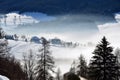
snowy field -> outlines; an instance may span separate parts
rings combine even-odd
[[[120,25],[120,15],[118,12],[115,16],[115,18],[117,22],[112,23],[99,24],[98,26],[95,21],[95,24],[94,24],[90,21],[84,23],[84,22],[73,20],[66,23],[64,23],[64,19],[66,21],[68,17],[60,17],[60,19],[57,19],[58,17],[49,16],[45,14],[41,13],[25,13],[20,15],[16,13],[9,13],[11,14],[7,14],[7,18],[6,18],[2,15],[3,16],[0,20],[0,26],[2,26],[5,31],[9,34],[15,34],[31,36],[32,35],[42,36],[52,38],[57,37],[62,39],[66,41],[72,41],[81,43],[86,44],[87,42],[91,42],[95,44],[99,42],[103,36],[106,36],[108,40],[114,48],[120,47]],[[73,60],[77,60],[81,53],[82,54],[83,54],[88,62],[92,56],[92,54],[91,54],[94,50],[95,49],[95,45],[93,46],[80,46],[76,48],[68,48],[51,46],[50,50],[51,50],[53,55],[55,59],[55,62],[56,68],[60,68],[62,70],[62,74],[68,71],[69,71],[70,68],[73,61]],[[24,52],[28,52],[28,50],[33,49],[35,53],[36,51],[37,53],[38,48],[42,46],[39,44],[32,43],[28,42],[16,41],[9,40],[9,47],[11,47],[11,53],[15,55],[16,58],[22,60],[22,55]],[[6,80],[8,79],[4,79],[2,80]],[[82,27],[85,26],[84,28]],[[89,26],[90,25],[92,26]],[[77,62],[76,63],[77,65]]]
[[[62,74],[68,71],[69,71],[70,68],[73,61],[74,60],[79,59],[77,58],[81,55],[79,54],[83,54],[89,62],[90,58],[91,58],[91,52],[93,51],[94,47],[90,47],[86,46],[87,47],[82,46],[75,48],[71,48],[59,47],[51,46],[50,49],[55,60],[55,64],[56,68],[60,68],[62,70]],[[30,49],[34,51],[33,52],[36,54],[39,54],[38,51],[39,48],[41,48],[41,44],[39,44],[28,42],[16,41],[11,40],[7,41],[9,42],[9,47],[11,47],[11,49],[10,53],[14,54],[16,58],[22,60],[23,53],[25,53],[29,51]]]

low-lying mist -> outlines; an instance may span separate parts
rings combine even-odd
[[[26,20],[27,23],[17,24],[19,25],[14,24],[9,26],[9,21],[5,27],[3,24],[1,26],[5,31],[7,34],[14,34],[30,36],[34,36],[43,37],[41,36],[48,38],[48,39],[57,37],[65,41],[71,41],[75,42],[84,43],[82,44],[89,42],[95,43],[95,44],[99,42],[103,36],[106,36],[109,42],[113,44],[110,45],[114,46],[114,50],[116,47],[120,47],[119,42],[120,44],[120,35],[119,33],[120,29],[120,25],[119,21],[120,17],[118,15],[117,19],[119,19],[115,21],[110,17],[97,15],[64,15],[60,16],[55,16],[49,17],[49,20],[47,20],[47,16],[37,18],[33,17],[34,18],[30,20],[37,20],[38,22],[39,23],[35,23],[34,21],[32,23]],[[68,71],[71,66],[72,62],[78,58],[80,54],[83,54],[87,60],[88,63],[92,55],[91,53],[94,51],[95,45],[91,47],[88,46],[84,47],[78,47],[73,49],[69,48],[65,48],[53,47],[51,49],[53,56],[55,57],[56,65],[61,68],[63,73]],[[10,46],[15,44],[19,44],[14,48],[10,51],[19,59],[21,54],[17,54],[15,53],[20,53],[20,51],[26,51],[26,49],[29,49],[30,45],[33,46],[32,44],[23,43],[18,41],[19,42],[10,42]]]

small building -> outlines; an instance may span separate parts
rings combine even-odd
[[[64,76],[64,80],[81,80],[77,75],[71,72],[67,72],[69,73],[65,73]]]
[[[5,35],[5,39],[10,40],[14,40],[14,36],[12,35]]]
[[[40,40],[40,38],[36,36],[32,37],[30,41],[35,43],[39,43],[37,44],[41,43]]]
[[[50,40],[51,44],[55,44],[60,45],[62,44],[62,41],[60,39],[56,38]]]

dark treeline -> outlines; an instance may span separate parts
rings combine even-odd
[[[0,75],[3,75],[7,77],[11,80],[28,80],[26,75],[22,69],[20,64],[19,61],[18,61],[13,57],[1,57],[0,55]]]
[[[83,55],[80,55],[79,59],[78,57],[79,64],[78,62],[77,66],[75,66],[75,62],[73,62],[73,66],[71,68],[69,73],[73,73],[77,75],[78,76],[80,76],[87,79],[88,80],[119,80],[120,78],[120,50],[118,47],[115,51],[114,53],[113,51],[113,47],[110,46],[110,44],[104,36],[102,39],[97,45],[95,49],[92,54],[93,54],[93,57],[91,59],[89,64],[87,66],[87,62]],[[69,79],[63,78],[66,80],[71,80]]]
[[[7,77],[11,80],[28,80],[27,76],[21,67],[20,62],[13,57],[15,56],[12,56],[9,52],[8,44],[7,40],[3,39],[4,33],[1,28],[0,31],[0,75],[6,76]]]
[[[3,75],[7,77],[11,80],[80,80],[80,77],[86,78],[88,80],[119,80],[120,76],[120,50],[119,48],[114,51],[116,52],[113,52],[113,47],[111,47],[109,42],[107,41],[106,37],[103,37],[102,39],[97,45],[95,49],[92,54],[93,54],[93,57],[91,59],[89,64],[87,64],[87,62],[83,55],[80,55],[79,59],[78,57],[78,61],[79,61],[76,67],[75,62],[73,62],[73,66],[71,67],[69,72],[65,73],[62,78],[60,68],[56,71],[54,70],[55,66],[54,63],[55,65],[54,59],[51,54],[49,42],[44,38],[42,38],[42,45],[38,50],[38,52],[34,52],[32,49],[25,53],[23,53],[23,58],[22,62],[20,62],[14,58],[15,57],[11,55],[9,51],[11,50],[7,47],[8,43],[7,40],[4,39],[4,30],[3,32],[1,28],[0,30],[0,75]],[[57,76],[53,76],[54,73]]]

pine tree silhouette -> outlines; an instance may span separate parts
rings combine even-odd
[[[8,48],[8,44],[7,40],[1,39],[0,40],[0,75],[2,75],[7,77],[11,80],[28,80],[27,76],[22,69],[21,66],[20,62],[11,54],[10,53]]]
[[[48,72],[50,71],[54,72],[53,67],[54,69],[54,65],[53,56],[52,58],[51,53],[49,49],[49,42],[44,38],[42,38],[42,44],[43,48],[38,51],[42,54],[38,55],[39,56],[36,68],[36,73],[37,77],[36,75],[36,80],[48,80],[51,76],[52,75]]]
[[[79,63],[77,67],[78,68],[77,72],[77,76],[78,75],[85,78],[87,77],[87,63],[83,55],[81,54],[79,58]]]
[[[118,76],[117,72],[119,67],[116,62],[117,60],[116,61],[116,57],[113,53],[112,55],[113,48],[110,46],[109,46],[110,44],[106,39],[104,36],[102,40],[96,47],[96,48],[93,53],[94,55],[92,58],[92,59],[89,65],[89,78],[92,80],[117,80],[117,76]]]

